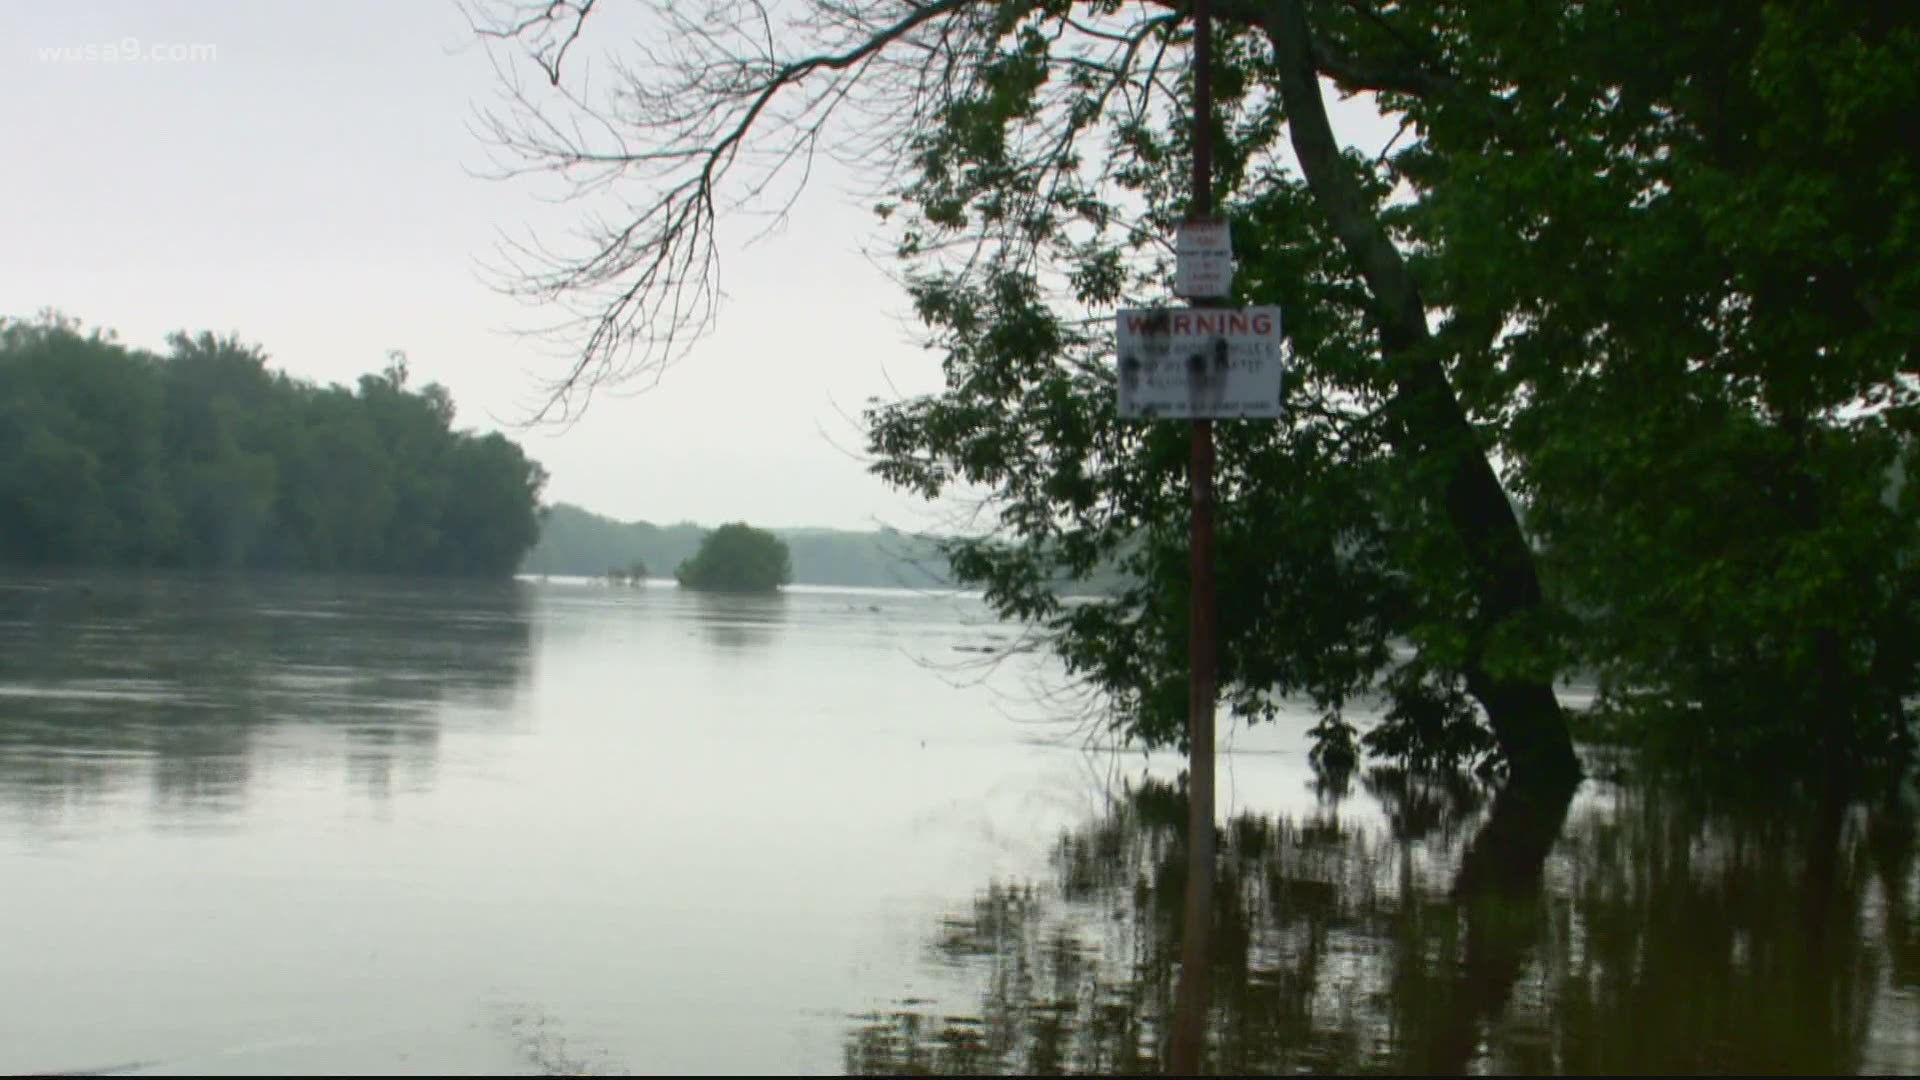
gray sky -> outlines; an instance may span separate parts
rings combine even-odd
[[[480,272],[500,230],[558,236],[576,215],[543,199],[535,186],[482,179],[487,149],[471,128],[475,109],[492,101],[497,79],[453,0],[0,0],[0,125],[9,149],[0,200],[10,211],[0,262],[0,315],[26,316],[49,306],[152,348],[172,329],[232,331],[265,347],[278,367],[311,380],[347,382],[384,364],[387,349],[405,349],[414,377],[448,385],[466,425],[510,431],[552,474],[547,496],[622,518],[792,525],[931,527],[937,515],[864,473],[856,417],[864,400],[938,388],[938,356],[916,345],[905,298],[860,251],[876,239],[871,213],[830,176],[812,189],[782,233],[726,257],[721,327],[652,391],[624,397],[601,396],[573,427],[514,431],[542,375],[557,373],[550,347],[511,333],[541,317],[487,287]],[[1376,148],[1390,132],[1368,109],[1335,110],[1352,140]]]

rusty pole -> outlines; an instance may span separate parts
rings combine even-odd
[[[1191,521],[1190,526],[1188,865],[1183,920],[1181,971],[1177,989],[1168,1065],[1171,1073],[1198,1074],[1202,1063],[1208,1006],[1215,864],[1215,737],[1217,617],[1214,572],[1214,478],[1215,452],[1212,419],[1199,417],[1190,422]],[[1194,0],[1194,100],[1191,220],[1205,220],[1212,215],[1211,121],[1212,117],[1211,64],[1212,39],[1209,0]]]

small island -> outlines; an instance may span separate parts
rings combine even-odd
[[[704,537],[696,554],[679,565],[675,575],[682,588],[726,592],[773,592],[791,581],[792,574],[790,552],[785,542],[771,532],[754,528],[741,521],[722,525]]]

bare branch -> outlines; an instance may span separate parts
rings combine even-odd
[[[1072,238],[1116,229],[1133,248],[1157,247],[1165,239],[1121,213],[1077,219],[1073,206],[1123,205],[1138,194],[1115,189],[1107,111],[1147,124],[1178,98],[1161,74],[1182,11],[1099,11],[1079,15],[1009,10],[977,0],[797,0],[797,12],[780,19],[763,0],[705,0],[690,7],[666,2],[641,9],[651,26],[613,59],[614,85],[593,97],[560,64],[578,42],[590,0],[513,4],[492,20],[472,19],[483,39],[519,43],[543,74],[537,92],[513,77],[511,62],[494,61],[504,90],[501,104],[476,125],[494,151],[494,176],[547,178],[587,210],[568,243],[503,239],[493,271],[495,286],[559,317],[534,332],[565,347],[569,359],[533,419],[567,419],[605,387],[650,385],[713,327],[722,295],[718,285],[721,216],[766,216],[765,232],[780,226],[813,176],[816,156],[824,150],[893,196],[913,188],[930,137],[949,129],[954,110],[990,97],[994,63],[1017,56],[1014,31],[1045,33],[1052,76],[1037,89],[1031,114],[1009,119],[1003,158],[983,184],[960,193],[967,200],[991,194],[967,227],[927,229],[916,243],[920,256],[966,272],[991,257],[1042,270],[1043,249],[1070,252]]]
[[[547,399],[533,419],[565,418],[584,405],[598,387],[657,377],[712,325],[720,302],[717,223],[721,212],[753,211],[769,199],[775,227],[804,188],[830,122],[857,86],[873,77],[876,57],[968,7],[974,0],[889,0],[861,9],[815,0],[804,34],[780,26],[759,0],[716,0],[697,10],[664,5],[649,12],[665,30],[616,67],[620,83],[606,101],[590,101],[564,78],[561,64],[594,4],[580,0],[511,7],[503,17],[471,20],[482,37],[520,42],[544,75],[550,91],[539,101],[504,71],[505,105],[479,125],[495,149],[499,176],[550,175],[592,206],[573,248],[557,250],[536,242],[503,242],[495,284],[533,303],[571,313],[542,332],[573,345],[573,362],[547,389]]]
[[[478,36],[499,40],[518,40],[528,44],[530,53],[546,74],[551,85],[558,87],[561,81],[561,68],[568,51],[580,37],[585,21],[598,0],[550,0],[545,4],[517,5],[509,9],[512,14],[504,19],[482,21],[473,10],[467,9],[470,27]]]

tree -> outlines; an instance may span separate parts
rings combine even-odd
[[[955,544],[956,576],[984,588],[1002,614],[1044,623],[1074,670],[1113,695],[1115,724],[1147,742],[1180,741],[1182,575],[1177,573],[1184,431],[1119,427],[1112,421],[1104,344],[1088,313],[1165,288],[1154,236],[1165,235],[1183,195],[1182,92],[1169,84],[1184,45],[1181,11],[1111,4],[816,3],[813,36],[702,29],[725,20],[724,4],[699,18],[673,9],[661,13],[691,51],[680,64],[639,68],[627,89],[623,154],[579,141],[528,109],[494,129],[529,166],[577,173],[585,181],[628,170],[656,183],[642,214],[603,234],[592,254],[522,279],[532,292],[575,298],[606,288],[613,297],[591,321],[579,361],[555,388],[558,408],[604,380],[654,371],[711,318],[711,294],[690,276],[714,260],[711,226],[718,201],[736,184],[749,197],[766,193],[785,162],[841,139],[855,159],[887,161],[901,251],[919,314],[946,353],[947,394],[870,413],[879,472],[890,481],[935,496],[957,482],[987,489],[1002,526],[998,535]],[[1246,716],[1271,710],[1275,691],[1313,692],[1336,720],[1344,703],[1388,667],[1387,636],[1412,636],[1423,645],[1391,683],[1409,710],[1463,712],[1463,681],[1491,718],[1503,748],[1523,772],[1565,776],[1574,768],[1563,719],[1544,675],[1501,663],[1492,643],[1517,623],[1537,622],[1538,587],[1512,514],[1425,341],[1424,311],[1402,261],[1385,239],[1361,251],[1385,185],[1362,188],[1324,140],[1308,143],[1324,191],[1364,219],[1346,232],[1371,280],[1318,249],[1271,291],[1337,287],[1345,314],[1314,330],[1331,376],[1296,382],[1296,408],[1323,419],[1278,431],[1232,432],[1223,450],[1222,578],[1232,578],[1234,553],[1255,552],[1254,530],[1266,521],[1314,521],[1287,563],[1223,594],[1251,602],[1225,613],[1222,689]],[[1281,129],[1277,65],[1257,55],[1255,34],[1224,34],[1218,86],[1226,116],[1220,181],[1227,194],[1257,181],[1277,214],[1312,220],[1312,196],[1256,169]],[[489,32],[518,37],[557,81],[590,5],[499,22]],[[1063,606],[1055,584],[1120,558],[1141,583],[1102,605]],[[1368,492],[1342,481],[1394,474],[1397,504],[1363,497],[1330,499],[1332,513],[1274,515],[1333,492]],[[864,135],[828,129],[840,104],[890,118]],[[1367,318],[1377,292],[1397,301],[1390,335]],[[1286,487],[1248,500],[1256,463]],[[1294,103],[1324,134],[1318,91]]]
[[[1433,237],[1431,274],[1455,296],[1503,317],[1501,338],[1460,365],[1459,382],[1490,417],[1552,577],[1589,617],[1577,650],[1608,677],[1608,703],[1632,713],[1648,734],[1723,758],[1730,752],[1788,766],[1821,761],[1828,769],[1911,754],[1910,699],[1916,688],[1915,506],[1891,495],[1888,480],[1920,415],[1913,373],[1920,293],[1920,157],[1905,141],[1884,139],[1920,91],[1920,14],[1866,3],[1716,4],[1681,10],[1643,3],[1527,13],[1460,7],[1435,29],[1501,62],[1454,60],[1456,90],[1406,102],[1427,136],[1401,169],[1426,192],[1417,227]]]
[[[626,567],[615,566],[610,568],[606,575],[611,584],[643,585],[650,575],[644,560],[634,559]]]
[[[729,523],[721,526],[704,537],[696,554],[676,568],[676,579],[683,588],[732,592],[772,592],[791,581],[791,562],[786,544],[772,533],[740,523]]]
[[[132,350],[99,331],[86,336],[69,320],[47,316],[34,322],[0,321],[0,559],[10,563],[403,572],[497,577],[509,575],[537,538],[543,470],[505,437],[453,431],[452,397],[440,386],[408,391],[404,362],[363,380],[359,395],[340,387],[316,387],[268,370],[264,352],[233,337],[172,335],[165,357]]]
[[[278,530],[292,564],[322,571],[369,569],[378,563],[395,511],[394,472],[401,466],[384,451],[371,416],[352,392],[338,386],[303,390],[298,423],[281,432],[283,489]]]
[[[1920,501],[1881,493],[1914,423],[1916,172],[1910,147],[1885,137],[1914,91],[1920,16],[1882,4],[1554,5],[1220,0],[1216,196],[1236,226],[1240,300],[1282,305],[1294,354],[1286,424],[1228,426],[1220,449],[1221,688],[1236,714],[1261,717],[1280,693],[1309,694],[1323,707],[1322,761],[1352,759],[1347,707],[1376,685],[1389,694],[1387,720],[1363,739],[1369,749],[1420,764],[1498,753],[1517,778],[1564,780],[1576,767],[1551,680],[1578,662],[1608,673],[1607,699],[1721,750],[1823,743],[1835,762],[1895,750],[1919,670],[1920,613],[1909,538]],[[526,253],[519,285],[582,312],[577,360],[552,387],[563,413],[609,382],[656,375],[712,323],[716,215],[743,202],[785,206],[817,151],[873,167],[916,311],[944,355],[945,391],[868,412],[879,474],[925,495],[983,489],[997,531],[952,545],[953,568],[1003,614],[1044,624],[1070,668],[1110,694],[1113,724],[1147,743],[1182,739],[1184,432],[1115,423],[1105,313],[1166,297],[1165,238],[1186,199],[1186,9],[1172,4],[814,0],[778,31],[767,7],[716,2],[655,12],[676,47],[631,63],[596,127],[520,94],[492,130],[517,167],[561,173],[588,190],[620,181],[633,216],[604,223],[579,253]],[[481,31],[525,44],[565,110],[589,108],[563,71],[594,4],[510,8]],[[1376,156],[1342,150],[1325,115],[1323,83],[1375,99],[1403,122],[1402,138]],[[1134,582],[1098,603],[1065,605],[1057,586],[1117,561]],[[1848,176],[1873,177],[1873,200],[1843,198]]]
[[[528,460],[520,446],[495,432],[484,436],[469,436],[453,442],[444,483],[445,494],[440,510],[440,527],[444,545],[435,557],[446,572],[471,576],[510,577],[539,537],[538,500],[527,497],[543,488],[547,473],[538,463]]]

